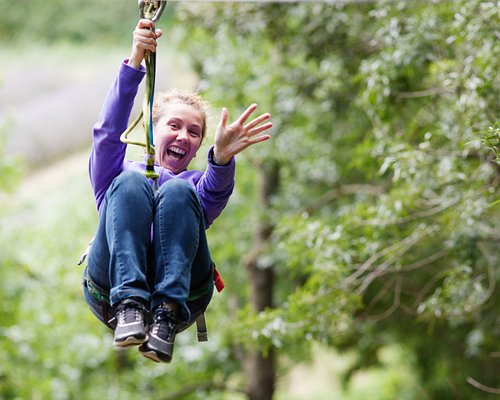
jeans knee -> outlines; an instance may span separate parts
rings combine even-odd
[[[193,186],[189,183],[183,180],[179,179],[173,179],[166,182],[160,188],[159,192],[160,200],[164,199],[168,199],[169,204],[173,204],[176,203],[181,204],[185,203],[190,200],[195,200],[198,202],[197,194]]]
[[[111,192],[117,192],[124,193],[127,195],[136,195],[141,192],[139,189],[142,188],[148,192],[152,191],[151,187],[146,177],[142,174],[136,171],[125,171],[118,175],[115,179],[112,184],[111,188]]]
[[[163,184],[160,188],[157,199],[158,203],[168,204],[169,208],[180,210],[187,206],[196,209],[201,209],[201,203],[194,187],[190,183],[180,179],[171,179]]]

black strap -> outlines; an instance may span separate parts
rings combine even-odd
[[[204,342],[208,341],[208,335],[205,317],[205,316],[204,312],[198,316],[196,320],[197,330],[197,336],[198,342]]]
[[[203,285],[198,288],[194,289],[190,289],[190,292],[187,301],[193,301],[198,299],[204,296],[209,293],[212,289],[214,284],[213,276],[214,270],[214,264],[215,263],[211,262],[211,273],[209,278]]]

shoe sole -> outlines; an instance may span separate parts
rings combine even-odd
[[[146,342],[148,338],[146,336],[142,338],[138,338],[133,336],[128,336],[130,337],[127,337],[123,340],[114,340],[113,343],[114,346],[120,348],[124,348],[133,346],[140,345]]]
[[[162,360],[158,358],[157,353],[154,351],[141,351],[140,353],[146,358],[147,358],[157,363],[159,363],[163,362]]]
[[[158,363],[170,363],[171,359],[166,360],[159,357],[157,352],[155,350],[149,349],[145,349],[142,345],[139,349],[140,353],[146,358]]]

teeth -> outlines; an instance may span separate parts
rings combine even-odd
[[[173,152],[182,156],[184,156],[186,153],[186,151],[177,147],[171,147],[167,149],[172,152]]]

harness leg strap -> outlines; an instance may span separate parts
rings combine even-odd
[[[199,342],[204,342],[208,341],[208,335],[205,317],[205,313],[203,313],[198,316],[196,320],[197,330],[197,337]]]

